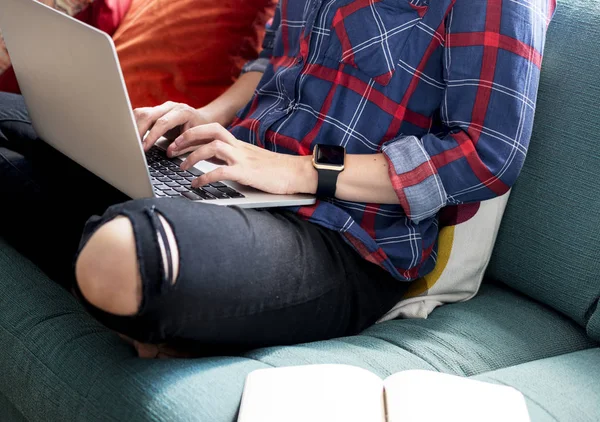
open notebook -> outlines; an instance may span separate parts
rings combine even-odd
[[[238,422],[388,422],[427,422],[431,421],[490,422],[530,422],[524,396],[513,388],[430,371],[412,370],[396,373],[383,380],[369,371],[357,367],[345,365],[305,365],[301,366],[256,370],[249,374],[246,380]]]

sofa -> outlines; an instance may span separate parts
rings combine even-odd
[[[395,320],[375,325],[356,336],[285,347],[272,347],[234,355],[178,360],[145,360],[137,358],[133,348],[88,316],[76,300],[0,238],[0,421],[194,421],[235,422],[246,375],[259,368],[322,363],[341,363],[363,367],[382,377],[407,369],[433,370],[515,387],[525,395],[532,422],[591,422],[600,420],[600,193],[600,25],[600,3],[596,0],[561,0],[550,28],[544,60],[535,127],[527,162],[510,198],[484,282],[476,297],[466,302],[445,305],[435,310],[427,319]]]

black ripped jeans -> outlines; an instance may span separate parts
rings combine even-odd
[[[77,253],[99,226],[118,216],[127,216],[133,224],[143,289],[142,306],[134,317],[113,316],[84,303],[90,313],[111,329],[143,342],[243,348],[300,343],[354,334],[371,325],[401,299],[407,285],[395,280],[384,270],[362,259],[337,233],[307,222],[283,209],[251,210],[194,203],[181,199],[151,199],[132,201],[38,139],[29,121],[25,106],[20,96],[0,94],[0,234],[54,279],[70,290],[75,286],[73,264]],[[161,232],[157,215],[162,215],[173,229],[180,258],[179,274],[175,284],[170,283],[158,243]]]

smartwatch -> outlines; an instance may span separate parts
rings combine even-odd
[[[318,197],[322,197],[331,198],[335,197],[338,176],[344,169],[346,151],[344,147],[332,145],[317,144],[314,148],[312,163],[318,173],[318,184],[316,193]]]

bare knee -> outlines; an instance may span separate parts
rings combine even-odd
[[[142,300],[142,281],[138,262],[135,238],[132,224],[127,217],[118,217],[104,225],[91,237],[81,252],[76,263],[76,277],[79,288],[86,300],[99,309],[112,314],[124,316],[135,315],[139,310]],[[158,244],[161,251],[163,268],[172,267],[172,278],[171,283],[175,283],[179,272],[179,253],[172,228],[163,217],[158,217],[165,230],[166,240],[158,237]],[[171,254],[171,261],[168,260],[167,247]]]
[[[106,312],[117,315],[133,315],[137,313],[142,300],[142,283],[137,260],[135,240],[132,224],[126,217],[118,217],[99,228],[89,240],[81,252],[76,263],[76,277],[79,288],[86,300],[96,307]]]

